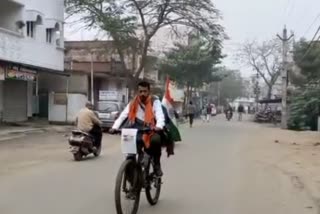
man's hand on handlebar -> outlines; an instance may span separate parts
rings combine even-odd
[[[163,128],[155,127],[155,128],[144,130],[137,130],[143,132],[148,132],[152,131],[159,132],[163,131]],[[110,132],[108,133],[113,135],[118,133],[122,131],[121,130],[117,130],[112,128],[108,131]]]

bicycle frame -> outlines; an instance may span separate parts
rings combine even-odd
[[[147,179],[148,173],[146,173],[146,170],[149,170],[150,165],[153,164],[152,157],[144,151],[142,151],[135,155],[127,155],[126,159],[129,160],[133,160],[138,168],[139,170],[139,176],[141,180],[142,188],[146,188],[147,184]]]

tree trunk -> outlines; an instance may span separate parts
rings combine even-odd
[[[272,95],[272,91],[273,87],[272,86],[268,86],[268,90],[266,99],[269,100],[271,99]],[[268,104],[267,104],[264,106],[264,110],[266,110],[268,108]]]
[[[186,107],[190,101],[190,85],[191,84],[187,83],[187,91],[185,99],[184,107],[186,110]]]
[[[129,99],[133,99],[134,95],[136,91],[136,82],[137,82],[135,78],[134,77],[134,72],[136,69],[137,52],[136,48],[135,50],[134,48],[132,55],[132,66],[130,75],[128,77],[129,87],[128,85],[129,91]]]
[[[144,42],[143,49],[141,57],[141,60],[138,67],[135,71],[134,75],[135,79],[139,79],[139,77],[143,70],[145,66],[147,59],[148,50],[150,39],[148,38],[146,38]]]
[[[132,57],[131,55],[132,64],[131,66],[126,64],[125,59],[125,54],[122,49],[118,48],[118,52],[120,59],[121,64],[124,71],[126,75],[126,83],[128,90],[128,100],[130,100],[134,97],[136,90],[136,85],[140,77],[136,78],[134,71],[135,73],[136,67],[137,55],[138,51],[135,49],[132,50]],[[132,67],[130,68],[126,67],[128,66]],[[127,56],[130,57],[130,55]]]
[[[267,99],[271,99],[272,95],[273,86],[272,88],[272,86],[268,86]]]

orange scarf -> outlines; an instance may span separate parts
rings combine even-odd
[[[130,105],[129,114],[128,118],[131,123],[135,123],[136,118],[138,109],[140,105],[144,105],[145,109],[144,125],[150,127],[150,128],[154,128],[155,126],[155,117],[153,111],[153,107],[152,98],[150,95],[147,99],[144,104],[141,101],[139,96],[136,96],[134,100],[132,101]],[[153,133],[144,134],[143,136],[143,140],[146,148],[148,148],[150,147],[151,137],[152,137],[154,133],[152,132]]]

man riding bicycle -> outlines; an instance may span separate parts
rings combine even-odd
[[[137,138],[138,150],[144,148],[146,152],[154,158],[154,168],[155,172],[158,176],[162,176],[163,174],[160,161],[161,157],[161,150],[162,146],[161,137],[161,132],[163,131],[165,124],[165,116],[163,112],[162,107],[160,100],[156,97],[151,95],[150,90],[150,83],[143,81],[138,84],[138,94],[127,106],[115,122],[110,132],[113,133],[121,128],[137,128],[137,129],[145,127],[151,128],[153,130],[151,133],[143,134],[138,134]]]

